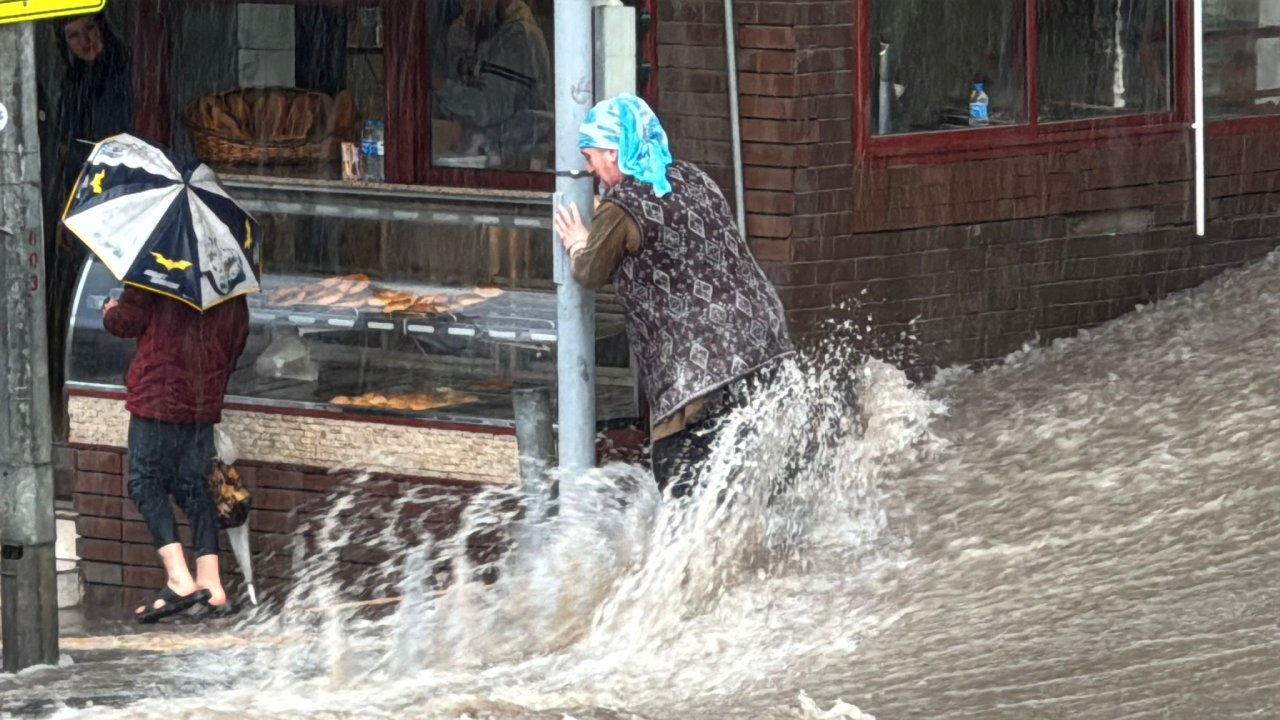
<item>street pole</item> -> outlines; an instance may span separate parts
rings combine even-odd
[[[557,235],[554,239],[555,280],[557,285],[558,346],[557,351],[559,438],[558,454],[561,467],[572,472],[584,470],[595,466],[595,314],[593,294],[583,289],[572,277],[569,259]],[[585,162],[578,148],[578,130],[594,100],[592,44],[592,14],[590,0],[557,0],[554,4],[555,49],[556,165],[557,176],[554,206],[575,205],[588,222],[593,210],[593,186],[591,178],[583,175]]]
[[[540,519],[553,504],[555,492],[549,472],[555,461],[554,421],[550,389],[546,387],[520,388],[513,390],[513,405],[521,481],[526,500],[533,511],[533,519]]]
[[[0,354],[4,357],[3,383],[0,387],[0,521],[0,619],[2,623],[3,669],[11,673],[35,665],[56,664],[59,659],[55,545],[54,487],[51,460],[52,425],[50,417],[44,299],[44,258],[33,24],[28,22],[0,26],[0,125]]]

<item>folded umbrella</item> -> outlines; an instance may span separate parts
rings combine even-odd
[[[259,291],[260,249],[258,224],[218,183],[215,172],[202,163],[181,160],[169,152],[133,136],[122,133],[97,144],[83,167],[63,217],[64,225],[96,254],[119,281],[181,301],[203,311],[230,298]]]
[[[252,557],[249,539],[249,512],[251,504],[251,494],[243,487],[238,471],[220,460],[215,460],[210,480],[210,489],[216,508],[218,525],[225,529],[234,554],[244,576],[247,592],[253,606],[258,604],[252,566]]]

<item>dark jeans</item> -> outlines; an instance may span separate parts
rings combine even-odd
[[[218,529],[215,506],[209,484],[209,480],[216,453],[212,425],[163,423],[133,415],[130,420],[128,442],[129,495],[144,518],[157,548],[180,542],[177,524],[170,502],[170,495],[176,500],[191,526],[193,549],[196,557],[218,554]]]

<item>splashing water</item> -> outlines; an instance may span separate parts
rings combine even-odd
[[[338,493],[325,512],[304,525],[292,548],[297,584],[280,607],[255,613],[239,630],[262,638],[262,644],[230,652],[217,662],[231,663],[238,681],[197,699],[137,704],[125,711],[130,717],[173,716],[176,708],[235,707],[254,716],[329,717],[364,716],[411,705],[434,717],[480,712],[503,718],[502,703],[511,703],[521,718],[548,705],[575,708],[574,717],[633,705],[647,695],[678,705],[708,694],[731,693],[764,674],[784,671],[808,645],[828,643],[834,630],[852,653],[859,633],[877,622],[851,613],[846,628],[811,626],[788,653],[772,653],[769,626],[781,615],[799,612],[808,593],[840,594],[844,577],[899,558],[902,549],[887,533],[877,468],[926,441],[929,420],[941,408],[910,386],[902,372],[878,360],[859,360],[843,349],[818,362],[786,362],[778,379],[727,420],[691,498],[663,501],[646,469],[619,464],[559,479],[560,494],[554,514],[517,488],[488,489],[464,503],[415,491],[396,498],[378,498],[362,477]],[[356,579],[340,577],[341,560],[364,550],[387,556]],[[399,596],[394,611],[377,615],[347,600]],[[431,519],[457,514],[457,532],[437,541]],[[816,566],[832,568],[839,577],[813,574]],[[691,663],[706,669],[695,677],[686,670]]]
[[[561,479],[557,513],[514,489],[490,489],[466,502],[418,494],[384,498],[369,479],[354,483],[306,525],[293,547],[301,576],[287,600],[244,619],[223,649],[207,637],[188,652],[129,662],[131,696],[152,695],[123,710],[62,710],[59,717],[804,718],[934,718],[999,720],[1046,716],[1083,719],[1279,717],[1280,520],[1280,411],[1273,363],[1280,330],[1280,255],[1047,349],[1028,349],[985,373],[950,369],[921,389],[884,361],[856,359],[842,343],[786,369],[781,380],[733,418],[708,463],[702,488],[684,504],[661,500],[644,470],[619,465]],[[400,602],[371,609],[340,603],[395,595]],[[365,560],[365,572],[344,578],[339,559]],[[458,531],[436,540],[432,530],[455,520]],[[38,680],[56,689],[60,671],[50,670]]]

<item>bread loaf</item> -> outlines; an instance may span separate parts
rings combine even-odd
[[[332,103],[331,113],[328,117],[328,130],[330,135],[344,139],[354,139],[356,122],[354,101],[350,91],[344,90],[337,94]]]
[[[252,110],[249,104],[240,92],[232,92],[225,96],[226,111],[237,124],[247,138],[251,132],[252,124]]]
[[[306,95],[298,95],[291,101],[283,132],[280,137],[280,141],[305,141],[310,135],[315,121],[315,117],[310,98]]]

